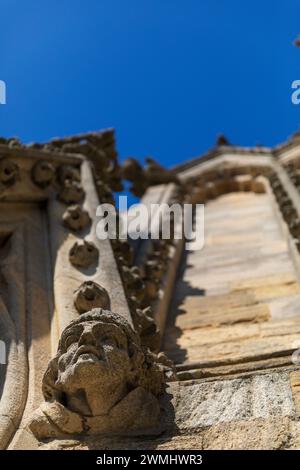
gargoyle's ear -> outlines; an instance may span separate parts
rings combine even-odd
[[[61,393],[59,389],[57,388],[56,383],[58,375],[58,358],[56,355],[50,362],[45,373],[43,378],[42,389],[43,394],[46,401],[60,400]]]
[[[131,343],[130,347],[129,345],[129,356],[131,360],[131,365],[133,370],[135,370],[141,367],[145,359],[144,354],[140,346],[134,343]]]

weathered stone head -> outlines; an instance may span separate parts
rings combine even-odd
[[[62,333],[57,354],[50,364],[45,376],[43,389],[46,400],[54,397],[71,408],[78,408],[87,415],[101,414],[109,398],[105,396],[105,403],[100,403],[100,397],[101,389],[110,389],[115,390],[126,385],[134,386],[136,381],[136,374],[140,367],[143,359],[137,336],[126,321],[118,315],[101,309],[95,309],[82,315],[79,319],[72,322]],[[88,405],[89,399],[88,394],[95,389],[97,393],[96,402]],[[74,399],[78,394],[78,390],[81,397],[79,406],[73,404]],[[83,407],[84,401],[87,406]],[[94,407],[98,409],[93,412]]]
[[[65,434],[98,433],[114,434],[131,433],[136,434],[148,432],[154,434],[160,431],[159,422],[160,410],[157,398],[163,391],[164,378],[161,368],[154,360],[154,356],[142,349],[139,337],[126,320],[120,315],[101,309],[95,309],[83,314],[63,331],[56,356],[50,363],[43,379],[43,392],[46,402],[38,411],[30,426],[34,434],[40,438]]]

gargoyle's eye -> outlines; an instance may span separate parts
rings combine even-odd
[[[65,348],[67,349],[74,343],[78,341],[78,337],[75,335],[69,335],[65,340]]]
[[[118,347],[118,344],[114,337],[110,336],[105,336],[104,338],[103,336],[101,341],[103,345],[106,345],[111,346],[115,348]]]

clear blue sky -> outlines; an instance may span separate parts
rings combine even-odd
[[[300,123],[300,106],[291,105],[291,81],[300,78],[300,50],[292,46],[293,39],[300,33],[300,2],[295,0],[253,0],[249,2],[238,0],[0,0],[0,79],[7,82],[7,105],[0,107],[0,135],[7,136],[17,135],[24,141],[44,141],[50,138],[113,126],[117,132],[118,148],[121,158],[130,155],[143,159],[147,155],[151,155],[168,166],[199,154],[213,145],[217,132],[224,132],[233,143],[244,145],[266,144],[273,145],[280,142],[297,129]]]

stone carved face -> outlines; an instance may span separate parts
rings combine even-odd
[[[86,320],[66,329],[62,335],[60,347],[60,356],[58,360],[58,375],[57,384],[60,384],[64,390],[70,390],[87,386],[86,379],[90,384],[102,386],[105,381],[121,382],[125,381],[130,374],[131,370],[131,359],[129,354],[127,337],[120,327],[112,323],[105,323],[98,320]]]
[[[96,308],[83,314],[75,320],[63,331],[56,356],[50,363],[43,379],[43,391],[46,401],[57,401],[72,410],[83,415],[98,415],[114,406],[136,387],[141,387],[156,396],[162,392],[164,381],[162,373],[150,353],[142,349],[139,336],[122,316],[100,308]]]
[[[160,408],[158,397],[163,393],[165,385],[164,373],[157,356],[142,348],[139,336],[122,316],[100,308],[95,308],[70,323],[63,332],[60,340],[57,354],[50,363],[43,379],[43,391],[45,402],[38,408],[29,424],[29,428],[38,440],[42,440],[46,438],[61,437],[68,435],[89,434],[138,435],[148,433],[155,435],[161,433]]]

